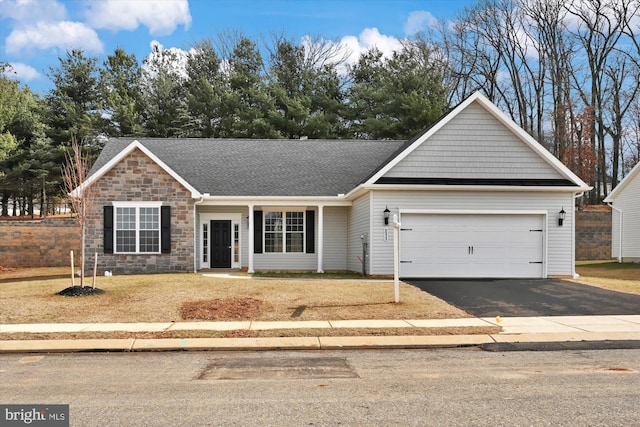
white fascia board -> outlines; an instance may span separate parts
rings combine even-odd
[[[168,166],[154,154],[137,140],[135,140],[122,150],[108,162],[88,178],[84,185],[87,186],[91,185],[105,174],[137,148],[141,151],[154,162],[191,193],[192,198],[196,199],[201,198],[201,194],[183,178]]]
[[[198,205],[203,206],[214,206],[237,205],[282,206],[320,206],[351,206],[353,203],[344,196],[304,197],[306,196],[294,197],[264,196],[260,197],[252,196],[209,196],[203,198],[203,202]]]
[[[412,185],[390,184],[373,184],[360,186],[365,190],[373,190],[410,191],[482,191],[505,192],[529,192],[578,193],[589,190],[593,187],[578,188],[574,187],[570,187],[528,186],[502,186],[480,185]]]
[[[627,175],[612,191],[604,200],[605,203],[613,203],[615,199],[626,186],[633,180],[636,175],[640,173],[640,161]]]
[[[368,180],[365,184],[373,184],[412,152],[424,142],[437,132],[472,103],[477,101],[489,112],[497,119],[516,134],[525,143],[548,162],[553,168],[580,187],[581,191],[586,191],[591,188],[547,150],[487,98],[479,92],[476,92],[470,96],[430,129]]]

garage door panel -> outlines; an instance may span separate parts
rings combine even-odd
[[[544,277],[543,259],[544,235],[543,231],[544,215],[457,215],[405,214],[402,218],[402,229],[400,237],[400,274],[404,277]]]

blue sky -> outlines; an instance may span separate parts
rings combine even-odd
[[[349,48],[353,55],[375,45],[387,54],[397,47],[399,40],[430,24],[434,18],[450,20],[467,5],[475,4],[474,0],[197,0],[0,0],[0,61],[9,62],[16,73],[11,76],[43,94],[52,86],[46,74],[50,68],[58,66],[58,58],[71,48],[82,48],[88,55],[97,56],[100,62],[117,47],[121,47],[141,60],[150,54],[152,42],[167,48],[187,50],[196,42],[205,38],[214,38],[223,30],[237,30],[256,40],[261,36],[268,38],[272,32],[283,33],[299,41],[306,35],[323,37],[334,40]]]

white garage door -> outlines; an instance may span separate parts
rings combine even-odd
[[[403,214],[401,222],[400,243],[400,277],[453,277],[504,278],[506,277],[537,278],[544,277],[544,226],[544,215],[458,215],[426,214]]]

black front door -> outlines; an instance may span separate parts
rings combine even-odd
[[[231,268],[231,253],[232,249],[231,244],[231,221],[225,220],[213,220],[210,222],[211,236],[211,268]]]

